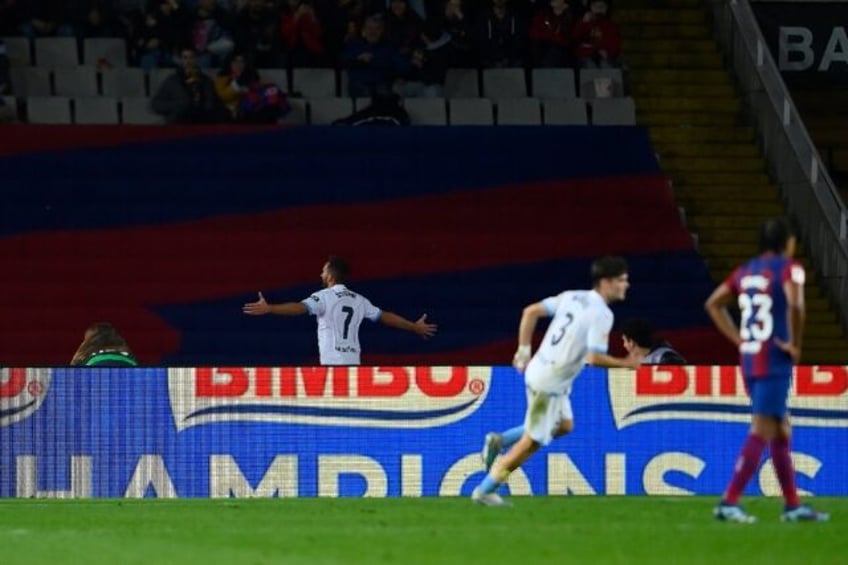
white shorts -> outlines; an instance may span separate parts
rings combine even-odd
[[[561,422],[567,420],[573,420],[573,415],[569,394],[554,395],[535,391],[526,386],[527,407],[524,424],[525,431],[533,440],[542,445],[548,445],[553,439],[554,433],[559,427]]]

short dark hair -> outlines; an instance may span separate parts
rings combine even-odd
[[[350,267],[346,260],[338,256],[330,256],[327,261],[327,268],[329,273],[337,283],[342,284],[346,282],[350,272]]]
[[[619,256],[606,256],[596,259],[591,266],[591,276],[593,286],[596,286],[602,279],[618,277],[628,272],[628,266],[626,260]]]
[[[653,347],[655,343],[652,326],[645,320],[637,318],[631,318],[623,322],[620,331],[625,337],[635,342],[638,346],[649,349]]]
[[[767,220],[761,225],[759,237],[759,242],[760,252],[772,251],[776,253],[782,253],[786,248],[787,242],[794,234],[789,222],[784,218],[772,218]]]

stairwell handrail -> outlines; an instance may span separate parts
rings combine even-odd
[[[848,329],[848,212],[798,112],[764,39],[748,0],[711,0],[718,42],[729,59],[755,121],[759,139],[771,173],[778,184],[790,214],[801,228],[806,250],[815,260],[821,272],[822,282],[831,299],[838,309],[843,327]]]

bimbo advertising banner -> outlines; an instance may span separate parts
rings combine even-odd
[[[485,432],[506,430],[522,422],[525,408],[524,380],[511,367],[390,367],[220,367],[151,369],[0,369],[0,496],[72,498],[103,497],[181,497],[444,496],[467,495],[484,474],[479,453]],[[576,381],[571,394],[576,430],[536,453],[523,468],[512,474],[507,487],[512,495],[654,495],[721,494],[749,427],[750,411],[737,367],[643,367],[635,371],[586,368]],[[798,367],[792,388],[793,452],[799,489],[807,495],[847,495],[845,473],[848,463],[848,367]],[[777,495],[780,489],[770,463],[765,458],[747,493]]]

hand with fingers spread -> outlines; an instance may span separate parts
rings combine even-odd
[[[437,324],[427,323],[427,314],[423,314],[414,324],[414,333],[415,333],[424,339],[428,339],[436,334],[438,328]]]
[[[261,315],[268,314],[271,310],[261,290],[258,294],[258,301],[244,304],[243,309],[243,313],[250,315]]]

